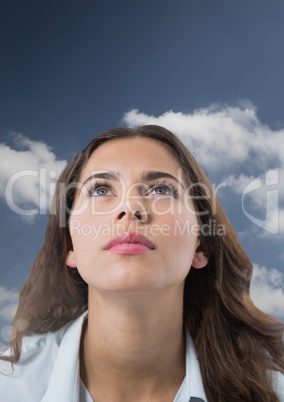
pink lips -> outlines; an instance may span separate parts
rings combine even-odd
[[[155,248],[153,243],[149,239],[142,235],[134,232],[129,233],[123,233],[111,239],[111,241],[106,245],[104,249],[114,253],[121,254],[137,254],[144,253],[151,250]]]

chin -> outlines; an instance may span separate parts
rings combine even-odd
[[[127,294],[134,293],[136,294],[140,292],[152,292],[161,287],[157,283],[157,277],[154,282],[153,274],[146,274],[146,272],[134,272],[134,270],[131,272],[124,270],[124,272],[118,272],[110,277],[106,278],[98,283],[94,284],[95,289],[105,292],[113,292],[123,294],[123,293]]]

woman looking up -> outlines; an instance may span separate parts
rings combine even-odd
[[[283,324],[258,310],[251,301],[249,294],[252,266],[218,201],[207,178],[189,151],[172,133],[159,126],[145,126],[137,129],[113,129],[98,135],[65,169],[59,179],[47,227],[44,244],[35,261],[29,277],[20,294],[19,306],[13,324],[18,334],[11,342],[11,348],[2,358],[0,369],[0,401],[59,402],[133,402],[229,402],[249,401],[271,402],[284,401]]]

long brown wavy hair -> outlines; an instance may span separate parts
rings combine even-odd
[[[58,181],[48,222],[43,246],[35,260],[28,278],[20,293],[19,305],[13,323],[17,333],[10,343],[12,356],[0,357],[13,363],[18,362],[21,352],[22,338],[33,334],[39,334],[57,330],[77,317],[88,308],[88,286],[76,269],[69,269],[65,261],[68,252],[72,247],[68,226],[68,220],[75,196],[76,187],[82,170],[92,154],[101,144],[118,138],[141,137],[151,138],[166,145],[178,161],[190,186],[201,227],[206,229],[213,222],[216,228],[222,226],[226,230],[221,235],[211,230],[200,230],[201,240],[209,250],[210,258],[206,267],[199,270],[191,269],[186,279],[184,291],[184,323],[192,337],[200,365],[206,394],[209,402],[274,402],[279,401],[272,387],[271,370],[277,370],[284,373],[283,334],[284,324],[256,308],[250,298],[249,291],[253,268],[253,265],[239,243],[235,232],[214,194],[211,184],[194,158],[182,142],[173,134],[161,126],[148,125],[136,129],[130,128],[115,128],[97,135],[83,151],[71,161],[62,173]]]

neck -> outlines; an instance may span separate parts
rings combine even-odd
[[[105,390],[111,390],[115,396],[114,400],[118,401],[121,394],[121,400],[137,400],[137,395],[141,395],[141,400],[151,400],[151,395],[169,395],[172,401],[185,375],[185,342],[183,334],[183,289],[181,285],[174,288],[152,293],[128,294],[108,294],[89,289],[89,303],[88,322],[82,338],[81,357],[81,375],[82,379],[92,395],[96,395],[97,402],[100,390],[104,390],[104,401],[105,399]]]

